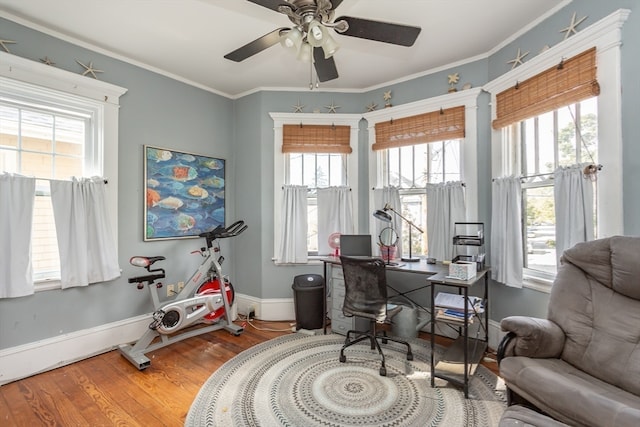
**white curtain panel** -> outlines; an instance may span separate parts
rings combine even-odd
[[[522,200],[521,183],[518,177],[509,177],[497,178],[493,180],[492,191],[491,255],[491,278],[510,287],[522,288],[523,274],[523,245],[521,223]]]
[[[328,240],[329,236],[334,232],[338,232],[342,234],[354,234],[353,210],[352,193],[350,188],[346,187],[328,187],[330,188],[319,189],[317,195],[318,223],[318,253],[321,255],[328,255],[332,253],[332,249],[329,247]]]
[[[0,176],[0,233],[1,237],[0,242],[1,251],[0,262],[0,298],[19,297],[33,294],[34,290],[31,254],[31,246],[32,228],[35,194],[35,178],[25,177],[13,174],[3,173]]]
[[[276,256],[276,263],[280,264],[293,263],[305,263],[308,261],[307,232],[308,227],[307,198],[308,188],[305,186],[297,186],[287,185],[283,187],[282,212],[282,222],[281,233],[279,240],[278,250]]]
[[[106,184],[103,178],[75,178],[70,181],[51,181],[51,197],[57,234],[61,266],[61,285],[63,289],[112,280],[120,276],[120,270],[117,258],[117,252],[106,199]]]
[[[556,255],[558,260],[564,251],[578,243],[594,239],[594,220],[593,216],[594,208],[593,186],[592,181],[583,176],[583,165],[575,165],[569,167],[559,168],[554,171],[554,192],[556,227]]]
[[[384,222],[375,218],[372,220],[373,227],[371,227],[374,234],[372,237],[372,255],[379,255],[380,250],[378,244],[379,240],[379,236],[382,230],[387,227],[392,227],[396,232],[399,237],[396,251],[396,258],[402,257],[402,246],[403,220],[392,212],[388,211],[392,219],[391,223]],[[401,202],[398,188],[394,187],[375,188],[373,193],[374,211],[383,209],[387,204],[397,212],[401,212]]]
[[[426,188],[427,196],[427,225],[428,247],[428,256],[441,261],[446,260],[451,260],[454,256],[453,239],[455,230],[454,227],[455,222],[466,222],[466,216],[464,188],[462,182],[448,182],[439,184],[428,184]]]

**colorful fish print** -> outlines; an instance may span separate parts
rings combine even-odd
[[[201,165],[213,170],[218,170],[223,168],[225,163],[221,160],[217,159],[208,159],[201,162]]]
[[[197,177],[197,172],[195,168],[189,166],[183,165],[177,165],[173,166],[166,166],[159,169],[158,172],[160,175],[182,182],[194,179]]]
[[[147,186],[153,188],[157,187],[161,184],[160,183],[158,180],[151,178],[147,180]]]
[[[147,158],[150,160],[157,161],[155,162],[167,161],[171,159],[172,158],[172,154],[170,151],[152,148],[147,148]]]
[[[201,180],[200,179],[200,184],[206,187],[217,188],[223,188],[224,186],[224,179],[219,177],[211,177]]]
[[[208,197],[208,191],[196,185],[195,186],[191,186],[187,191],[189,197],[196,199],[204,199]]]
[[[158,192],[152,189],[147,189],[146,194],[147,206],[154,206],[161,198]]]
[[[196,220],[192,216],[182,213],[176,215],[172,220],[172,225],[174,229],[180,231],[185,232],[193,228],[196,224]]]
[[[183,160],[187,162],[192,162],[196,160],[196,159],[193,155],[187,154],[178,154],[176,157],[181,160]]]
[[[184,204],[182,200],[178,198],[170,196],[161,200],[160,200],[153,204],[153,206],[156,206],[165,209],[171,209],[176,210],[183,206],[183,204]]]

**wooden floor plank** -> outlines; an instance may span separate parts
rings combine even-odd
[[[4,396],[0,395],[0,425],[5,425],[8,421],[11,414],[11,412],[10,408],[5,399]]]
[[[248,324],[241,336],[235,336],[224,330],[214,331],[181,341],[148,354],[152,366],[141,372],[116,350],[60,368],[8,384],[0,386],[0,426],[5,427],[24,427],[54,425],[65,426],[182,426],[191,404],[205,381],[225,362],[246,349],[275,337],[290,333],[290,322],[266,322],[254,321],[255,328]],[[484,365],[497,374],[497,364],[484,361]],[[438,338],[437,343],[447,345],[451,340]],[[427,338],[428,334],[421,334],[421,338]],[[271,332],[265,329],[279,329]]]

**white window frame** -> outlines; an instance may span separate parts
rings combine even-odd
[[[102,164],[102,169],[94,172],[108,179],[107,194],[107,204],[111,210],[111,228],[116,233],[114,237],[117,249],[118,211],[118,122],[119,98],[128,90],[121,87],[23,58],[0,51],[0,92],[17,96],[27,94],[31,97],[40,99],[49,103],[77,107],[90,111],[95,121],[95,138],[97,150],[92,153],[96,164]],[[50,280],[35,283],[35,292],[60,288],[60,280]]]
[[[285,156],[282,152],[283,136],[283,125],[305,125],[350,126],[350,144],[352,151],[347,157],[347,185],[350,187],[354,196],[358,195],[358,145],[359,123],[363,116],[356,114],[327,114],[305,113],[278,113],[272,112],[270,115],[274,123],[274,242],[273,251],[274,259],[282,229],[281,197],[283,193],[279,190],[285,183]],[[358,202],[354,199],[353,208],[354,229],[358,230]],[[309,262],[323,258],[319,256],[309,256]]]
[[[460,171],[461,175],[461,181],[465,183],[466,220],[471,221],[478,221],[478,180],[477,147],[478,140],[477,131],[477,98],[481,91],[479,87],[440,96],[366,113],[362,116],[368,121],[369,181],[369,189],[381,187],[383,180],[380,164],[381,157],[377,151],[373,151],[372,147],[376,140],[375,124],[395,119],[400,119],[443,109],[465,106],[465,136],[462,140],[460,153],[461,161]],[[382,207],[373,205],[373,194],[371,193],[369,199],[369,211],[373,212]],[[374,233],[374,223],[370,221],[370,231]]]
[[[598,141],[602,141],[598,150],[598,161],[605,166],[598,176],[597,185],[598,198],[597,211],[598,224],[596,233],[599,238],[611,236],[623,233],[623,219],[622,168],[618,165],[622,165],[621,58],[622,28],[630,13],[628,9],[620,9],[521,65],[486,84],[483,89],[491,94],[491,112],[492,120],[496,119],[496,95],[501,92],[558,64],[564,59],[572,57],[594,46],[596,47],[597,79],[601,89],[598,99]],[[517,154],[502,138],[502,129],[492,129],[492,177],[496,178],[520,173],[514,168],[518,163]],[[545,292],[550,292],[551,282],[526,277],[522,286]]]

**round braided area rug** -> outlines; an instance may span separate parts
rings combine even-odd
[[[414,357],[413,361],[406,361],[406,348],[390,342],[382,347],[386,358],[387,377],[378,375],[381,359],[376,350],[371,350],[368,343],[354,345],[345,351],[347,363],[339,363],[339,352],[345,338],[336,334],[313,336],[290,334],[257,345],[239,354],[221,367],[206,381],[191,406],[185,422],[185,426],[286,426],[299,427],[322,426],[479,426],[496,426],[505,407],[504,385],[496,376],[480,365],[470,383],[469,399],[465,399],[462,390],[438,379],[433,389],[430,384],[430,344],[422,340],[411,341]],[[443,348],[436,347],[437,354],[442,354]]]

